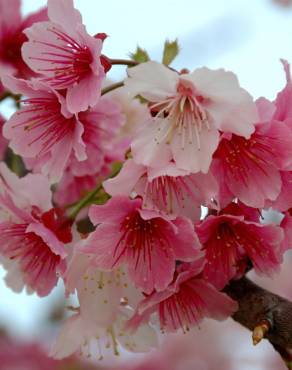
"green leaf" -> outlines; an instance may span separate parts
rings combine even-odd
[[[149,61],[150,59],[150,58],[146,50],[141,48],[138,45],[137,48],[135,52],[134,53],[130,53],[130,58],[135,61],[139,63],[143,63]]]
[[[176,57],[178,54],[180,50],[180,48],[177,39],[173,41],[166,40],[164,46],[163,56],[162,63],[167,66],[172,63],[172,62]]]

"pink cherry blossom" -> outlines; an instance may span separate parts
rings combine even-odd
[[[223,136],[221,140],[218,148],[214,154],[214,160],[212,164],[212,171],[215,177],[220,180],[221,191],[223,199],[230,201],[232,197],[236,197],[247,205],[260,208],[264,207],[266,200],[275,200],[278,196],[280,192],[282,183],[280,170],[285,168],[291,164],[292,152],[291,141],[292,143],[292,131],[282,122],[271,121],[266,123],[261,123],[256,125],[256,131],[251,135],[250,139],[246,139],[240,136],[235,135]]]
[[[24,31],[30,41],[24,43],[22,50],[23,58],[30,68],[36,72],[45,76],[42,79],[55,89],[60,90],[67,89],[66,98],[68,110],[73,113],[86,110],[89,107],[93,107],[97,102],[100,96],[101,84],[105,74],[101,59],[102,40],[91,36],[87,33],[85,27],[82,23],[82,17],[78,10],[74,9],[73,4],[73,0],[48,0],[48,14],[50,21],[39,23]]]
[[[270,275],[279,269],[282,260],[284,249],[282,248],[283,232],[280,227],[273,225],[265,225],[249,220],[249,214],[247,215],[234,205],[232,208],[228,207],[217,216],[211,215],[196,226],[196,230],[205,251],[207,262],[204,268],[203,276],[215,285],[218,289],[222,289],[229,281],[237,275],[243,274],[247,265],[247,260],[250,259],[256,272],[260,274]]]
[[[218,188],[216,180],[210,173],[206,174],[201,173],[191,174],[184,170],[180,170],[175,167],[174,163],[170,163],[168,166],[161,170],[147,167],[137,164],[132,160],[127,160],[117,177],[104,181],[104,189],[111,195],[129,195],[133,192],[143,198],[143,208],[157,211],[164,215],[175,217],[178,216],[186,216],[193,220],[199,220],[201,213],[201,205],[214,207],[214,200],[218,192]]]
[[[147,322],[152,314],[156,312],[158,313],[161,329],[167,331],[175,331],[180,328],[184,331],[188,331],[190,327],[198,325],[205,317],[221,320],[225,319],[237,310],[237,303],[226,295],[216,290],[211,284],[204,280],[201,274],[204,264],[204,260],[202,259],[197,261],[189,266],[182,265],[178,268],[176,280],[162,292],[155,292],[141,301],[137,308],[136,312],[128,324],[128,328],[137,329],[141,323]]]
[[[33,25],[33,23],[47,20],[47,9],[44,8],[22,19],[20,10],[21,0],[0,0],[0,77],[7,73],[12,74],[18,77],[30,77],[34,74],[23,61],[21,54],[21,48],[23,44],[27,39],[27,38],[23,32],[24,29]]]
[[[63,272],[66,265],[65,259],[67,255],[65,244],[71,241],[71,236],[70,225],[66,223],[57,209],[52,208],[50,187],[47,179],[41,175],[35,175],[29,174],[23,178],[19,178],[15,175],[2,163],[0,166],[0,209],[1,213],[0,232],[0,255],[9,260],[16,262],[23,282],[40,296],[48,295],[56,284],[58,279],[58,274]],[[12,263],[11,268],[16,268]]]
[[[131,200],[123,196],[115,196],[103,206],[92,206],[89,212],[89,216],[94,225],[98,225],[97,229],[87,237],[85,252],[94,255],[94,264],[101,269],[110,270],[124,263],[128,266],[129,275],[136,285],[149,294],[155,289],[160,291],[166,288],[172,280],[175,269],[175,260],[186,261],[192,261],[202,254],[199,250],[200,245],[191,223],[187,218],[179,217],[171,221],[154,211],[140,209],[143,201],[139,198]]]
[[[69,293],[74,293],[76,288],[80,307],[75,309],[76,313],[65,322],[51,351],[51,356],[58,359],[62,359],[76,352],[88,356],[102,359],[107,347],[114,355],[119,355],[119,345],[132,352],[145,352],[157,345],[156,335],[153,329],[146,325],[139,330],[134,336],[125,330],[125,323],[130,314],[128,307],[135,307],[142,294],[134,288],[122,268],[116,269],[110,272],[106,272],[100,271],[91,265],[91,257],[85,254],[81,254],[82,245],[79,245],[79,249],[75,249],[74,253],[69,265],[68,269],[65,274],[65,282],[66,288]]]
[[[254,130],[254,123],[258,119],[255,106],[250,95],[239,86],[236,76],[232,72],[227,72],[222,69],[216,70],[211,70],[207,68],[200,68],[189,74],[179,74],[162,65],[155,62],[147,62],[128,70],[129,78],[125,80],[125,85],[130,93],[141,96],[149,101],[152,112],[156,113],[155,117],[145,123],[141,122],[142,126],[132,142],[132,149],[134,160],[138,163],[153,167],[163,167],[173,160],[179,168],[192,172],[208,172],[213,153],[217,148],[219,141],[219,131],[229,132],[249,138]]]
[[[27,82],[7,77],[2,79],[11,90],[24,93],[28,98],[23,101],[23,107],[8,120],[4,128],[4,134],[10,141],[11,148],[18,154],[23,156],[28,167],[48,175],[53,182],[59,180],[65,170],[69,170],[74,176],[83,176],[95,174],[101,170],[107,160],[108,153],[118,151],[114,146],[114,139],[123,122],[123,117],[117,104],[107,98],[103,98],[92,108],[85,112],[81,112],[78,116],[68,112],[66,102],[61,95],[38,81]]]
[[[23,105],[20,110],[13,114],[4,126],[3,132],[5,137],[10,141],[10,146],[15,153],[29,159],[33,158],[34,166],[40,166],[43,173],[50,176],[52,182],[57,181],[61,176],[72,154],[79,160],[86,160],[85,144],[82,139],[84,128],[76,116],[68,112],[64,98],[46,86],[36,81],[28,82],[23,80],[19,80],[8,76],[3,79],[5,86],[15,93],[23,93],[27,98],[22,101]]]

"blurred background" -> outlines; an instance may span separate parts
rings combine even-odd
[[[106,32],[109,36],[104,45],[104,54],[112,58],[125,58],[139,46],[147,50],[152,59],[160,61],[165,38],[172,40],[178,38],[181,48],[181,52],[173,64],[176,69],[186,68],[191,69],[204,65],[213,68],[223,67],[236,73],[242,86],[256,98],[263,95],[270,99],[274,99],[276,94],[285,84],[284,74],[279,59],[283,58],[292,61],[292,1],[286,0],[203,0],[148,0],[144,2],[131,0],[109,0],[105,1],[75,0],[75,5],[81,12],[89,33]],[[4,282],[0,278],[0,370],[69,370],[101,368],[147,370],[247,370],[286,369],[269,344],[264,341],[256,347],[252,346],[250,333],[230,320],[224,323],[206,322],[201,327],[186,335],[174,335],[164,340],[159,350],[144,356],[134,356],[126,354],[107,362],[99,362],[97,366],[74,359],[58,363],[46,358],[44,354],[55,334],[57,323],[62,319],[64,312],[63,287],[59,286],[49,297],[40,299],[34,295],[16,294],[6,288]],[[292,256],[287,255],[281,274],[273,279],[267,280],[256,278],[263,286],[292,299],[291,267],[292,263]],[[46,0],[23,0],[22,13],[26,15],[46,4]],[[125,68],[114,66],[108,76],[116,81],[124,78]],[[14,109],[12,102],[6,101],[0,105],[0,112],[7,118]]]

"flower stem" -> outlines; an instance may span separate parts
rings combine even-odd
[[[64,208],[71,208],[71,210],[69,213],[68,217],[72,219],[75,219],[81,210],[85,207],[91,204],[95,199],[95,197],[103,187],[100,183],[97,187],[87,194],[77,202],[74,204],[70,205]],[[120,162],[116,162],[109,177],[110,178],[115,177],[120,171],[122,166]]]
[[[95,189],[90,192],[84,197],[75,205],[72,208],[72,209],[69,214],[69,218],[74,219],[75,219],[81,210],[85,207],[90,204],[90,203],[94,198],[99,191],[101,190],[102,186],[100,183]]]
[[[110,59],[110,63],[113,65],[120,65],[135,66],[139,64],[139,63],[133,60],[121,59]]]
[[[124,82],[122,81],[115,83],[108,86],[102,89],[101,94],[102,95],[104,95],[118,88],[123,86],[124,84]]]

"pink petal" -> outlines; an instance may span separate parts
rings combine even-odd
[[[288,171],[286,172],[282,171],[281,174],[282,185],[280,194],[279,195],[274,202],[268,202],[266,207],[271,206],[275,209],[282,212],[287,210],[292,207],[292,190],[291,192],[292,184],[292,171]]]
[[[176,89],[176,83],[178,80],[178,76],[176,72],[172,71],[168,68],[161,64],[153,61],[148,61],[150,62],[142,63],[135,67],[127,69],[128,74],[129,78],[125,80],[125,90],[130,92],[132,96],[141,95],[146,99],[152,102],[155,102],[166,99],[165,98],[174,94]]]
[[[184,143],[184,146],[182,146],[182,137],[176,131],[170,145],[172,150],[174,160],[179,168],[195,173],[200,172],[207,173],[209,169],[214,151],[216,150],[219,143],[219,134],[217,130],[204,128],[199,134],[199,138],[197,141],[194,132],[193,137],[192,143],[188,141]]]
[[[53,253],[60,256],[63,260],[67,255],[68,254],[64,248],[64,244],[58,240],[55,234],[50,230],[40,223],[30,223],[26,230],[27,233],[31,232],[37,235],[42,238],[44,242],[48,245],[52,252]]]
[[[223,131],[230,132],[249,138],[254,130],[254,124],[258,119],[257,110],[252,98],[249,93],[240,87],[236,75],[233,73],[222,69],[212,70],[205,67],[196,70],[189,75],[184,75],[183,77],[192,81],[197,89],[199,94],[206,97],[211,100],[206,106],[207,111],[209,112],[214,121],[215,127]],[[235,115],[237,118],[235,123],[234,119]]]
[[[125,162],[121,170],[118,175],[105,181],[103,185],[107,193],[113,196],[118,195],[130,195],[134,188],[138,180],[143,174],[145,171],[145,166],[137,164],[131,159]]]
[[[123,261],[122,257],[117,263],[116,260],[115,250],[119,240],[119,228],[115,225],[103,224],[98,226],[96,230],[90,234],[86,241],[84,247],[79,251],[84,254],[92,256],[92,258],[94,265],[103,270],[110,271],[115,267],[118,267]]]
[[[266,122],[271,120],[275,112],[276,108],[276,106],[271,102],[267,99],[263,97],[261,97],[256,100],[257,111],[258,109],[259,121],[262,122]]]
[[[166,136],[169,129],[167,120],[161,119],[158,120],[146,122],[136,135],[132,142],[131,147],[134,161],[139,164],[154,167],[163,167],[167,165],[171,161],[172,157],[170,146],[166,142]]]
[[[105,205],[91,206],[89,213],[90,220],[96,225],[100,223],[113,224],[119,222],[130,213],[137,209],[141,206],[141,199],[130,200],[127,196],[115,196],[108,201]]]
[[[66,30],[71,31],[75,31],[77,24],[82,24],[82,18],[80,13],[74,6],[73,0],[48,0],[48,15],[51,21],[63,26]]]
[[[85,111],[89,106],[93,107],[97,103],[100,96],[98,92],[101,85],[101,76],[95,76],[92,74],[87,77],[82,79],[79,83],[68,88],[66,99],[68,110],[72,113],[76,113],[81,111]]]
[[[175,258],[181,261],[190,262],[200,258],[205,254],[201,250],[201,244],[194,230],[194,228],[190,220],[186,218],[182,217],[178,217],[178,218],[172,222],[177,226],[178,230],[178,234],[174,237],[176,239],[174,252],[175,254]]]
[[[233,300],[225,294],[218,291],[212,285],[208,283],[203,280],[197,279],[193,279],[190,283],[194,290],[198,292],[205,305],[206,316],[220,321],[225,320],[238,310],[238,306],[237,302]]]

